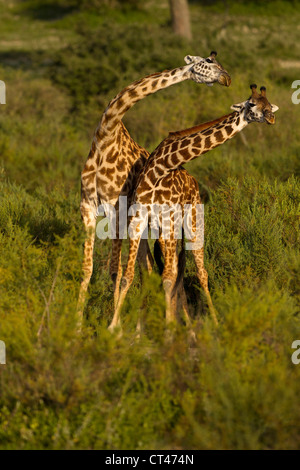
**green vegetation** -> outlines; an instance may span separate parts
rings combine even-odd
[[[0,449],[300,449],[300,367],[291,362],[293,340],[300,339],[300,225],[300,148],[297,138],[300,125],[300,107],[291,103],[291,83],[300,77],[299,47],[299,2],[249,2],[190,1],[193,38],[191,44],[172,35],[168,1],[40,0],[0,1],[0,77],[7,85],[7,104],[0,108],[0,339],[6,342],[8,364],[0,366]],[[158,273],[144,279],[141,291],[138,273],[122,312],[124,335],[120,339],[106,330],[113,311],[112,285],[107,271],[111,242],[96,240],[94,272],[90,286],[83,336],[76,337],[75,312],[80,282],[84,234],[80,216],[80,172],[87,156],[95,127],[109,100],[127,84],[145,75],[182,64],[185,54],[205,55],[216,48],[220,62],[229,70],[233,80],[229,90],[219,86],[208,88],[188,81],[158,93],[136,104],[124,120],[132,136],[150,151],[172,130],[182,129],[229,113],[231,104],[248,99],[250,82],[266,86],[268,99],[279,106],[275,126],[252,125],[231,141],[186,166],[197,179],[206,205],[205,257],[213,300],[221,321],[217,330],[203,305],[192,258],[188,252],[185,282],[198,341],[191,349],[187,329],[181,324],[173,332],[173,341],[165,341],[163,291]],[[135,324],[139,314],[145,319],[145,332],[140,342],[135,341]]]

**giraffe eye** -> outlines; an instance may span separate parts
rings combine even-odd
[[[214,62],[210,59],[208,58],[207,57],[206,62],[211,63],[212,63]]]
[[[252,109],[255,105],[254,103],[249,103],[249,105]]]

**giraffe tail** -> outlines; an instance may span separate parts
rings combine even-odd
[[[182,233],[182,243],[181,252],[179,253],[178,260],[178,269],[177,276],[172,292],[171,296],[173,297],[176,293],[178,287],[181,283],[183,280],[185,267],[186,261],[186,256],[184,246],[184,233]]]
[[[154,244],[154,258],[159,270],[159,274],[162,275],[164,267],[164,264],[162,260],[162,251],[158,240],[157,238]]]
[[[177,277],[172,292],[172,297],[174,296],[180,283],[181,283],[183,279],[186,260],[184,245],[184,237],[182,234],[182,248],[180,253],[178,257],[178,268]],[[163,256],[161,248],[158,240],[156,240],[154,244],[154,258],[159,270],[159,274],[162,275],[164,268],[164,264],[162,260],[162,256]]]

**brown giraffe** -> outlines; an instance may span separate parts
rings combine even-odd
[[[171,206],[182,205],[190,201],[194,205],[201,201],[196,194],[198,190],[195,186],[190,189],[188,185],[192,180],[186,177],[185,172],[181,165],[192,160],[229,140],[246,127],[249,123],[256,122],[275,124],[275,113],[278,107],[269,103],[266,97],[266,87],[261,87],[261,94],[258,94],[256,85],[251,85],[252,94],[248,100],[232,106],[233,112],[216,120],[178,132],[170,133],[149,157],[143,171],[140,176],[134,195],[134,202],[140,205],[135,216],[131,220],[129,228],[134,228],[135,232],[130,239],[129,255],[126,269],[122,280],[119,300],[110,328],[111,330],[120,325],[120,310],[133,279],[136,256],[142,234],[148,223],[147,216],[151,215],[151,210],[154,204]],[[166,299],[166,316],[167,322],[173,321],[175,313],[172,303],[172,293],[176,286],[177,266],[175,252],[177,242],[174,235],[174,217],[171,217],[171,226],[169,239],[164,239],[165,249],[165,263],[163,275],[163,282]],[[196,264],[199,281],[206,295],[210,311],[215,321],[217,321],[208,290],[207,275],[203,261],[203,247],[199,248],[192,249]],[[195,226],[195,219],[193,215],[191,224]],[[161,231],[162,217],[159,221]],[[150,218],[150,226],[152,222]]]
[[[93,253],[97,212],[99,204],[103,206],[107,216],[111,216],[111,206],[116,209],[118,218],[118,206],[119,196],[127,196],[129,205],[137,178],[148,157],[149,153],[132,139],[122,121],[124,114],[138,101],[159,90],[188,79],[191,79],[198,83],[204,83],[211,85],[216,82],[229,87],[231,80],[226,70],[216,61],[216,52],[213,51],[207,59],[197,56],[185,56],[186,65],[175,69],[153,74],[137,81],[122,90],[108,105],[102,117],[94,136],[92,146],[81,176],[82,195],[80,209],[86,232],[86,239],[84,249],[83,274],[78,303],[79,326],[81,325],[85,296],[93,269]],[[121,251],[122,241],[119,237],[117,226],[117,238],[112,240],[112,252],[110,270],[110,274],[113,281],[115,306],[117,305],[121,275]],[[140,253],[141,262],[151,270],[151,261],[147,241],[141,242]]]

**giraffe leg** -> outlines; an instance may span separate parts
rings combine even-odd
[[[183,281],[181,281],[179,288],[178,288],[181,301],[182,308],[184,316],[185,321],[187,326],[190,327],[191,327],[191,321],[189,313],[188,304],[186,294],[183,283]]]
[[[199,280],[201,286],[204,291],[206,298],[209,310],[215,324],[218,325],[218,322],[216,312],[213,305],[208,287],[208,275],[206,269],[205,271],[204,262],[204,248],[202,247],[201,249],[197,250],[192,250],[193,255],[195,260],[197,271],[197,276]]]
[[[122,275],[121,255],[122,243],[122,239],[117,238],[112,240],[112,249],[110,265],[110,274],[113,284],[114,304],[115,309],[118,303],[120,282]]]
[[[148,240],[144,239],[141,239],[140,243],[137,257],[139,265],[148,271],[149,275],[152,272],[154,261],[149,247]]]
[[[83,275],[79,295],[77,307],[78,325],[78,329],[80,332],[82,325],[84,305],[85,303],[86,294],[90,280],[93,270],[93,252],[94,248],[95,234],[96,220],[92,212],[85,211],[82,214],[83,221],[85,226],[86,234],[86,239],[84,245],[84,252],[83,263],[82,267]]]
[[[181,301],[181,305],[184,315],[185,320],[187,325],[190,325],[191,323],[190,319],[189,314],[188,304],[186,294],[184,289],[183,280],[181,280],[178,289],[178,293]],[[161,252],[164,258],[165,258],[165,242],[164,240],[161,236],[158,241],[160,246]],[[176,252],[177,264],[178,266],[178,257]]]
[[[174,292],[175,285],[177,276],[177,261],[176,250],[177,240],[171,240],[167,239],[169,240],[165,240],[165,264],[163,274],[162,276],[163,280],[163,286],[165,291],[166,309],[166,323],[169,324],[176,321],[176,316],[177,292]]]
[[[161,250],[162,253],[164,258],[165,258],[165,241],[161,236],[159,239],[159,243]]]
[[[116,328],[120,326],[120,315],[121,309],[128,291],[132,283],[134,276],[135,263],[137,256],[138,251],[141,238],[136,239],[131,239],[130,242],[128,261],[124,275],[122,279],[120,293],[117,306],[116,306],[113,318],[111,323],[108,330],[112,331]]]
[[[193,235],[190,240],[194,245],[194,249],[192,246],[192,253],[195,261],[197,272],[197,276],[199,280],[201,286],[204,291],[210,313],[215,324],[218,325],[217,315],[211,299],[210,293],[208,287],[208,275],[206,270],[204,266],[204,246],[198,248],[199,244],[203,238],[203,234],[204,226],[198,224],[199,221],[197,219],[198,214],[197,207],[201,206],[201,201],[200,196],[198,190],[198,184],[196,183],[193,199],[191,217]]]
[[[149,247],[148,240],[144,239],[141,239],[138,251],[137,258],[139,266],[140,278],[140,283],[142,287],[143,278],[142,271],[143,269],[147,270],[148,273],[151,274],[153,267],[154,261]],[[138,338],[140,337],[142,330],[142,326],[141,319],[139,316],[136,329]]]
[[[181,305],[184,315],[185,320],[187,325],[189,326],[191,325],[191,321],[190,319],[188,305],[185,291],[184,288],[183,281],[182,279],[178,288],[178,293],[181,301]],[[160,246],[161,252],[164,258],[165,258],[166,255],[165,250],[165,241],[161,236],[158,241]],[[175,251],[177,266],[178,264],[178,257]]]
[[[196,337],[195,333],[192,328],[192,325],[190,317],[189,312],[188,304],[183,282],[183,278],[185,263],[185,256],[182,252],[177,259],[178,272],[177,277],[182,277],[178,285],[177,292],[178,290],[178,295],[181,301],[181,306],[183,313],[185,322],[187,327],[189,331],[189,336],[192,343],[196,343]],[[184,250],[184,235],[182,234],[183,238],[182,239],[182,250]],[[179,262],[178,258],[180,259],[181,256],[181,260]]]

